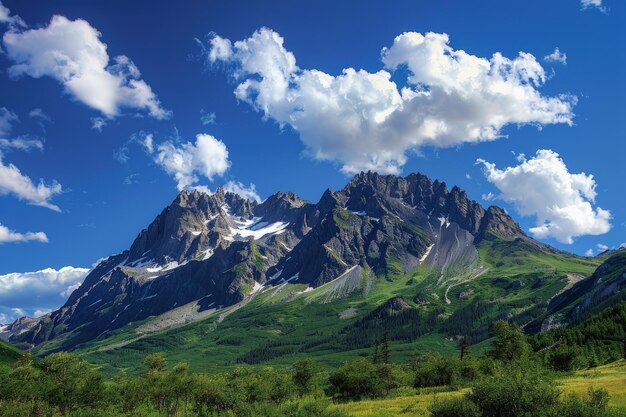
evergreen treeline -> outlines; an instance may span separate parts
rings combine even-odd
[[[608,363],[623,357],[626,352],[626,303],[622,302],[598,314],[591,316],[582,322],[572,327],[565,327],[537,334],[529,338],[530,343],[535,351],[539,353],[547,364],[556,370],[564,371],[592,367]]]

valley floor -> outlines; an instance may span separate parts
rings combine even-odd
[[[436,392],[426,389],[416,395],[401,395],[394,398],[389,398],[378,400],[367,400],[332,405],[334,409],[343,411],[352,417],[424,417],[429,416],[428,408],[433,402],[435,398],[441,399],[463,395],[468,389],[445,392]],[[626,408],[626,361],[621,360],[616,362],[589,370],[578,371],[560,381],[562,387],[566,393],[585,394],[590,386],[595,389],[604,388],[609,392],[610,398],[609,407]]]

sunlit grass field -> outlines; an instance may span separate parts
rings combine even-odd
[[[346,412],[353,417],[424,417],[429,415],[428,408],[430,404],[437,399],[463,395],[468,389],[455,391],[434,393],[430,391],[423,391],[416,395],[404,395],[393,398],[378,400],[370,400],[337,404],[332,407]],[[626,408],[626,361],[621,360],[616,362],[590,370],[580,371],[559,380],[564,392],[568,393],[585,394],[589,387],[606,389],[610,396],[610,407]]]

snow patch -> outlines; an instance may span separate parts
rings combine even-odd
[[[122,311],[118,312],[116,316],[114,318],[111,323],[115,322],[115,321],[119,316],[119,315],[127,309],[127,308],[131,305],[127,304]]]
[[[103,299],[100,299],[96,301],[89,305],[88,308],[93,306],[103,301],[101,300]]]
[[[299,272],[297,273],[291,277],[285,280],[284,278],[282,281],[282,282],[286,283],[291,281],[296,280],[299,278]]]
[[[420,263],[424,262],[426,258],[427,258],[431,251],[434,246],[434,244],[433,244],[429,246],[423,256],[419,259]]]
[[[450,226],[450,222],[448,217],[446,217],[440,216],[442,217],[438,217],[438,219],[440,222],[440,227],[443,227],[444,223],[446,228],[447,228]]]
[[[275,279],[279,278],[283,271],[284,270],[281,270],[277,272],[268,279],[268,283],[270,281],[276,280]]]
[[[254,281],[254,286],[250,294],[251,295],[253,295],[259,292],[260,291],[264,288],[264,286],[256,281]]]
[[[138,300],[138,301],[147,300],[155,297],[159,294],[152,294],[154,295],[146,296]]]
[[[163,271],[167,271],[175,269],[186,264],[187,263],[186,261],[180,264],[176,261],[171,261],[164,266]]]
[[[255,240],[260,239],[266,235],[276,235],[284,233],[289,223],[285,222],[277,222],[270,224],[267,222],[261,221],[261,219],[256,217],[252,219],[243,221],[237,220],[234,221],[236,227],[230,227],[231,239],[235,237],[246,238],[251,237]]]

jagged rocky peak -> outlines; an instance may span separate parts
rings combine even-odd
[[[339,200],[338,194],[333,192],[330,188],[327,188],[321,197],[317,205],[318,209],[322,214],[326,214],[333,211],[335,208],[343,206]]]
[[[157,263],[166,263],[170,261],[180,262],[184,259],[194,255],[193,241],[197,234],[201,234],[208,219],[219,212],[220,207],[216,199],[209,195],[195,190],[189,191],[185,190],[180,192],[172,203],[162,211],[148,227],[140,232],[129,250],[128,263],[136,262],[142,259],[149,259]]]
[[[383,215],[385,210],[398,215],[398,206],[394,204],[394,200],[421,212],[432,218],[444,218],[446,222],[455,222],[463,229],[467,230],[479,240],[483,239],[488,232],[493,232],[504,238],[526,237],[525,234],[517,223],[500,208],[493,206],[486,210],[478,203],[468,197],[466,192],[455,185],[450,191],[445,183],[437,180],[433,181],[426,176],[418,173],[413,173],[405,177],[400,177],[392,175],[383,175],[372,172],[363,172],[354,176],[344,189],[335,194],[335,199],[339,201],[343,198],[346,202],[346,208],[358,211],[362,210],[371,215]]]
[[[252,217],[257,203],[231,192],[227,192],[220,186],[213,195],[197,190],[184,190],[179,193],[171,204],[162,211],[148,227],[140,232],[130,248],[127,263],[140,262],[144,260],[159,264],[165,264],[169,262],[176,262],[181,263],[187,260],[196,258],[209,247],[213,247],[222,242],[221,235],[228,234],[230,229],[229,217],[233,216],[246,220]]]
[[[256,207],[254,214],[268,222],[283,221],[290,222],[294,222],[299,215],[301,211],[312,204],[307,201],[302,199],[292,192],[279,192],[272,195]]]
[[[227,208],[229,212],[228,214],[241,217],[246,219],[252,217],[257,204],[256,202],[242,197],[236,193],[228,192],[224,192],[223,187],[218,187],[215,194],[216,198],[221,198],[227,207],[222,206],[222,208]]]
[[[487,238],[489,233],[494,234],[502,238],[507,238],[526,237],[525,233],[521,228],[501,207],[491,205],[487,210],[481,224],[481,228],[479,234],[482,238]]]

